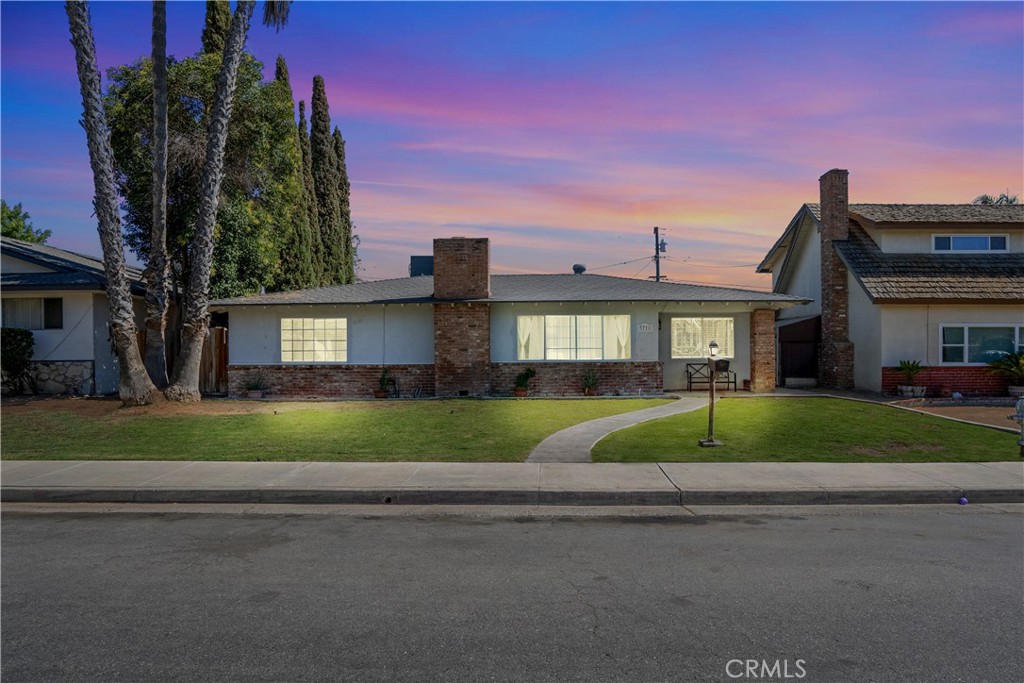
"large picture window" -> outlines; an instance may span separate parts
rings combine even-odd
[[[32,330],[63,329],[63,298],[50,298],[28,297],[30,298],[8,298],[2,300],[2,326]]]
[[[735,354],[734,343],[734,319],[730,317],[717,318],[707,317],[677,317],[671,319],[671,358],[676,359],[706,358],[709,353],[708,345],[714,340],[720,349],[718,355],[724,358],[733,358]]]
[[[517,317],[517,360],[627,360],[631,358],[631,317],[627,315],[529,315]]]
[[[281,361],[285,363],[343,363],[347,361],[347,318],[283,318],[281,322]]]
[[[940,329],[941,349],[941,362],[950,364],[985,363],[999,358],[1008,353],[1024,351],[1024,326],[1004,325],[941,325]]]

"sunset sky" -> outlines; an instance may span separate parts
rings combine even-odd
[[[572,263],[585,262],[593,272],[631,277],[652,276],[653,226],[661,226],[669,245],[662,271],[677,281],[769,286],[753,269],[804,201],[817,201],[817,177],[832,167],[850,169],[851,202],[966,203],[980,193],[1024,192],[1024,3],[364,3],[296,2],[288,25],[279,33],[255,23],[247,45],[272,75],[277,53],[287,58],[296,100],[309,99],[314,73],[325,77],[333,121],[344,132],[363,278],[406,276],[409,255],[430,253],[431,238],[456,235],[490,237],[493,272],[570,272]],[[21,202],[36,227],[53,230],[52,245],[99,255],[79,91],[63,3],[0,2],[0,191],[9,204]],[[94,2],[93,21],[102,70],[149,54],[151,3]],[[169,53],[182,58],[199,51],[204,9],[200,2],[172,2],[168,7]]]

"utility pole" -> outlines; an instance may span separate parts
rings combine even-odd
[[[654,260],[656,268],[655,281],[659,283],[661,279],[660,266],[661,253],[666,252],[667,245],[665,240],[659,238],[659,227],[655,226],[653,230],[655,246]]]

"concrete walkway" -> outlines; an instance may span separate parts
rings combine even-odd
[[[1024,462],[894,464],[890,463],[686,463],[660,464],[466,463],[360,463],[218,462],[5,461],[0,464],[0,500],[6,502],[198,503],[465,504],[508,505],[723,505],[956,503],[964,496],[972,503],[1024,503]]]
[[[596,443],[610,433],[651,420],[692,411],[708,405],[708,399],[705,394],[702,398],[673,396],[677,399],[665,405],[593,420],[575,425],[554,433],[541,442],[527,458],[525,462],[538,463],[591,463],[591,450]]]

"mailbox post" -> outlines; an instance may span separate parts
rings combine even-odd
[[[702,447],[711,447],[722,446],[723,443],[715,439],[714,432],[715,387],[717,379],[718,365],[719,361],[714,360],[720,348],[715,341],[711,341],[709,345],[708,371],[709,381],[709,420],[708,435],[707,439],[697,442]],[[727,364],[729,361],[721,361]]]
[[[1008,419],[1016,421],[1020,427],[1021,431],[1021,435],[1018,440],[1018,444],[1020,448],[1020,457],[1024,458],[1024,396],[1017,401],[1015,414],[1007,416]]]

